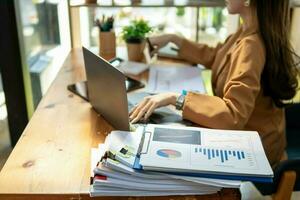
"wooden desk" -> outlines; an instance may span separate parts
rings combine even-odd
[[[91,148],[96,146],[104,140],[106,134],[112,130],[111,126],[93,111],[90,104],[66,90],[68,84],[85,79],[82,54],[80,50],[73,50],[65,62],[56,79],[45,96],[42,100],[7,161],[0,174],[0,199],[6,200],[11,199],[89,199],[90,159]],[[240,194],[238,189],[225,189],[218,194],[186,198],[180,197],[172,197],[172,199],[240,199]],[[125,197],[120,198],[102,197],[97,198],[98,199],[130,199]],[[156,199],[171,199],[171,197],[159,197]],[[142,199],[154,199],[152,197]]]

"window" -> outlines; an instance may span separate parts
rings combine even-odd
[[[56,76],[70,49],[70,36],[69,25],[68,6],[67,1],[51,0],[15,0],[18,25],[19,39],[21,48],[26,94],[29,109],[29,113],[32,113],[34,109],[38,104],[43,95],[47,90]]]

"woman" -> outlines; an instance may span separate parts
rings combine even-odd
[[[227,39],[224,44],[220,44],[215,48],[210,48],[205,45],[197,44],[174,35],[167,35],[151,38],[151,42],[159,47],[163,46],[170,41],[176,44],[179,48],[179,56],[188,61],[202,64],[206,67],[212,69],[212,83],[215,96],[211,96],[190,92],[186,94],[166,93],[147,97],[130,112],[130,119],[133,124],[143,118],[147,119],[156,108],[172,104],[183,110],[183,118],[205,127],[224,129],[254,130],[259,132],[269,161],[274,166],[284,157],[285,141],[285,123],[284,108],[286,101],[294,97],[298,86],[297,79],[297,71],[293,59],[293,53],[289,41],[289,1],[285,0],[226,0],[227,8],[230,14],[239,14],[244,22],[241,28]]]

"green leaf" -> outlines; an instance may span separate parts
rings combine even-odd
[[[126,41],[141,41],[147,37],[145,36],[153,30],[153,28],[149,26],[148,22],[141,19],[142,20],[134,20],[130,22],[130,25],[123,27],[122,32],[122,38]]]

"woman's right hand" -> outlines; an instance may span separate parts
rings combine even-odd
[[[181,94],[170,92],[168,93],[162,93],[155,95],[145,97],[144,99],[131,110],[129,114],[129,118],[131,123],[135,123],[141,120],[141,119],[146,120],[147,120],[154,111],[157,108],[165,106],[170,105],[170,104],[175,106],[176,102],[176,100],[180,95]]]

